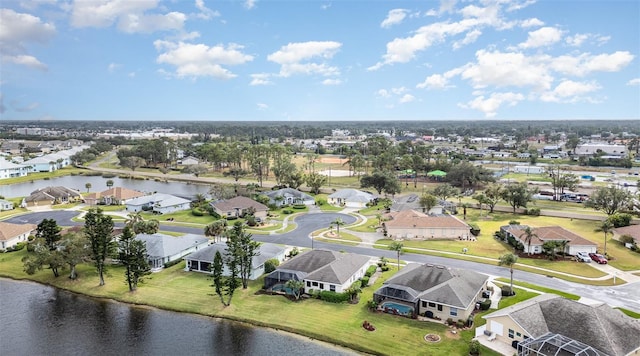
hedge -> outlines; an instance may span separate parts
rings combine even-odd
[[[329,291],[323,291],[319,293],[319,298],[324,301],[334,303],[341,303],[346,302],[349,300],[349,296],[350,297],[348,293],[340,293]]]
[[[365,273],[365,276],[370,277],[377,271],[377,266],[375,265],[373,265],[369,267]]]

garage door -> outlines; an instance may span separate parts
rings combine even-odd
[[[492,332],[498,335],[503,336],[503,325],[500,323],[494,321],[490,321],[490,328]]]

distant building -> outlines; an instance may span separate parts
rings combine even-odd
[[[508,225],[500,227],[500,230],[504,233],[511,236],[524,245],[524,253],[539,254],[543,252],[543,244],[548,241],[567,241],[566,245],[563,251],[559,251],[571,255],[575,255],[579,252],[595,253],[598,245],[560,226],[555,226],[531,228],[532,232],[536,236],[532,238],[530,243],[525,241],[526,235],[525,231],[528,226],[522,225]]]
[[[604,154],[610,158],[625,158],[628,154],[627,147],[623,145],[614,144],[598,143],[586,143],[577,146],[574,152],[577,156],[591,157],[600,153]]]
[[[137,212],[145,210],[151,211],[158,214],[162,214],[185,210],[190,209],[190,201],[182,198],[167,194],[157,193],[156,194],[148,195],[128,200],[125,204],[125,209],[129,212]]]
[[[4,179],[11,178],[27,176],[27,175],[31,168],[29,165],[16,164],[8,161],[0,157],[0,179]]]

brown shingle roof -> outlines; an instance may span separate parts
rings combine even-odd
[[[413,210],[404,210],[406,211],[394,212],[387,215],[392,219],[385,222],[386,227],[401,228],[441,228],[445,227],[452,228],[468,228],[468,225],[454,216],[450,215],[429,215]]]
[[[558,241],[568,240],[570,245],[596,245],[596,244],[574,233],[559,226],[551,226],[547,227],[530,228],[539,237],[532,239],[531,245],[540,245],[547,241],[560,240]],[[513,235],[518,237],[522,240],[524,240],[524,230],[527,226],[519,226],[521,227],[510,231]]]
[[[633,237],[636,242],[640,242],[640,225],[629,225],[631,226],[627,226],[614,229],[614,232],[618,235],[622,236],[623,235],[628,235],[632,237]]]
[[[98,193],[93,193],[85,197],[85,199],[98,199],[102,197],[110,197],[110,196],[114,197],[118,200],[125,200],[134,198],[144,196],[144,193],[134,190],[126,188],[120,187],[113,187],[109,189]]]
[[[35,230],[38,227],[34,224],[16,224],[4,222],[0,222],[0,241],[7,241],[19,235]]]

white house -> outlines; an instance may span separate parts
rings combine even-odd
[[[200,161],[196,158],[192,156],[190,156],[182,158],[181,163],[181,164],[186,166],[189,165],[196,165],[200,163]]]
[[[224,256],[227,248],[227,244],[223,242],[217,242],[201,249],[188,255],[184,258],[186,262],[185,270],[206,273],[211,273],[211,266],[215,256],[218,251]],[[261,243],[258,250],[259,255],[252,257],[252,264],[249,279],[254,280],[258,278],[265,273],[264,266],[265,262],[270,259],[277,259],[280,263],[284,261],[286,249],[282,246],[269,243]],[[228,276],[229,272],[226,264],[223,270],[223,275]]]
[[[295,189],[291,188],[284,188],[279,190],[263,192],[263,194],[270,198],[269,204],[273,204],[277,206],[291,205],[296,204],[313,205],[315,202],[314,198],[310,195]]]
[[[0,179],[28,176],[27,175],[31,168],[29,165],[23,165],[17,164],[7,161],[4,159],[0,158]]]
[[[14,246],[18,243],[27,241],[32,232],[38,228],[35,224],[16,224],[4,222],[0,222],[0,249],[6,249]]]
[[[11,210],[15,209],[14,208],[14,203],[10,202],[10,201],[2,199],[0,199],[0,211]]]
[[[586,143],[577,146],[574,152],[577,156],[592,156],[601,152],[610,157],[611,158],[615,157],[622,158],[626,157],[628,153],[626,145],[611,144],[603,143]]]
[[[328,203],[333,205],[349,207],[354,208],[363,208],[367,206],[367,203],[371,202],[376,198],[373,194],[355,189],[341,189],[332,194],[328,196]]]
[[[595,253],[598,245],[560,226],[555,226],[531,228],[533,234],[535,235],[530,242],[526,241],[526,235],[525,231],[528,226],[522,225],[505,225],[499,229],[506,234],[512,236],[518,241],[523,244],[525,253],[538,254],[543,252],[543,244],[548,241],[567,241],[564,253],[571,255],[575,255],[579,252]]]
[[[519,165],[514,167],[514,172],[518,173],[533,174],[541,174],[545,172],[545,167],[528,165],[530,166],[528,166]]]
[[[209,241],[205,236],[191,234],[187,234],[182,236],[176,237],[159,233],[154,234],[138,234],[135,239],[145,242],[147,251],[147,256],[151,269],[158,269],[163,268],[164,264],[173,261],[181,259],[186,255],[204,248],[208,245]]]
[[[125,209],[129,212],[137,212],[145,210],[152,211],[155,213],[162,214],[190,209],[190,201],[182,198],[167,194],[159,193],[149,195],[131,199],[125,203]]]

